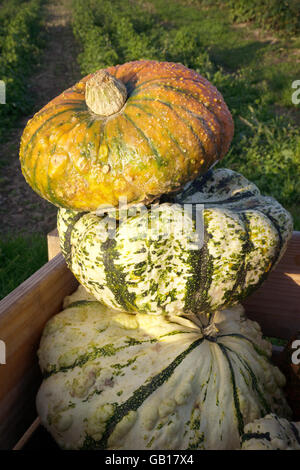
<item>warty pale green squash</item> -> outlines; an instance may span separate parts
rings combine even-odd
[[[283,254],[292,231],[292,221],[288,212],[273,198],[262,196],[256,186],[241,175],[228,169],[217,169],[194,182],[172,199],[154,206],[152,211],[144,211],[120,221],[110,218],[116,224],[110,233],[107,229],[108,218],[91,213],[82,213],[61,209],[58,214],[58,229],[62,251],[71,270],[82,285],[100,301],[111,308],[132,312],[200,317],[201,323],[215,310],[237,303],[259,286]],[[184,204],[190,204],[189,208],[196,208],[198,204],[204,204],[204,242],[202,247],[197,242],[200,232],[196,230],[197,210],[184,213]],[[181,220],[184,230],[171,232],[165,236],[157,230],[157,219],[163,230]]]
[[[241,439],[243,450],[300,450],[300,422],[291,422],[274,414],[269,414],[263,418],[255,420],[253,423],[249,423],[245,427],[244,433]]]
[[[64,310],[49,321],[44,331],[38,353],[40,366],[45,378],[37,395],[37,407],[42,423],[50,432],[60,446],[69,449],[237,449],[246,424],[271,412],[288,417],[290,412],[282,392],[285,380],[279,369],[270,363],[271,345],[262,338],[259,325],[245,317],[243,308],[239,305],[227,310],[217,312],[209,326],[203,330],[188,320],[178,317],[178,323],[168,321],[163,315],[130,314],[111,310],[88,297],[81,286],[77,293],[66,299]]]

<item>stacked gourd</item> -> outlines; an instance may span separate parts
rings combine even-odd
[[[59,207],[58,228],[62,251],[68,265],[83,287],[65,300],[64,310],[49,321],[45,328],[39,351],[40,366],[45,377],[37,397],[37,406],[42,422],[62,447],[80,449],[239,449],[245,425],[270,413],[276,413],[283,419],[290,415],[282,390],[285,380],[279,370],[270,363],[271,347],[263,338],[258,324],[247,319],[239,302],[259,286],[283,254],[292,230],[291,217],[274,198],[262,196],[256,186],[237,173],[227,169],[210,169],[227,153],[233,134],[232,118],[220,93],[203,77],[179,64],[137,61],[95,72],[53,100],[29,121],[22,138],[20,154],[22,170],[27,181],[37,193]],[[178,228],[183,219],[183,229],[162,233],[169,226]],[[203,223],[199,232],[199,212]]]

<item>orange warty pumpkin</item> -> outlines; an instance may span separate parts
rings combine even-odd
[[[57,206],[82,211],[94,211],[100,207],[118,204],[120,197],[129,204],[141,202],[148,203],[156,199],[162,194],[178,190],[186,183],[209,169],[213,163],[221,159],[227,153],[233,134],[233,123],[231,115],[221,95],[214,86],[198,74],[180,64],[142,60],[108,68],[86,77],[51,101],[28,122],[21,141],[20,158],[23,173],[27,181],[38,194]]]

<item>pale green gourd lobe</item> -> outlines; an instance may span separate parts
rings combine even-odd
[[[269,414],[263,418],[255,420],[253,423],[250,423],[245,426],[244,433],[241,438],[242,450],[300,450],[300,422],[291,422],[286,419],[278,417],[276,414]]]
[[[58,213],[58,228],[62,251],[70,268],[81,284],[100,301],[109,307],[124,311],[183,316],[194,319],[196,315],[204,325],[211,312],[239,302],[259,286],[283,254],[292,232],[292,221],[288,212],[273,198],[262,196],[255,185],[236,172],[226,169],[217,169],[188,185],[185,190],[166,202],[161,201],[152,212],[142,212],[120,223],[111,217],[113,238],[107,235],[107,218],[88,213],[78,213],[63,209]],[[181,217],[183,221],[184,204],[204,204],[204,243],[202,248],[193,249],[200,236],[195,230],[195,211],[184,218],[184,231],[174,231],[167,239],[157,232],[155,222],[159,218],[162,227],[169,227],[171,221],[177,229]]]
[[[168,321],[163,315],[130,314],[111,310],[89,298],[81,286],[78,292],[66,299],[64,310],[49,321],[44,331],[39,350],[40,367],[45,377],[37,397],[37,408],[42,422],[62,448],[76,449],[235,449],[240,447],[240,439],[246,424],[271,412],[276,413],[280,416],[289,416],[289,410],[282,392],[285,380],[279,369],[270,364],[271,345],[263,339],[258,324],[246,319],[243,308],[239,306],[216,313],[209,328],[202,330],[190,321],[178,318],[179,323]]]

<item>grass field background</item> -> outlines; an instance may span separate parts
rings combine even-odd
[[[222,93],[234,118],[235,134],[231,149],[220,165],[231,168],[242,173],[257,184],[263,193],[274,196],[293,214],[296,229],[300,230],[300,140],[299,136],[300,106],[292,103],[292,82],[300,79],[300,55],[299,12],[295,1],[282,2],[277,0],[262,1],[254,0],[222,1],[202,0],[151,0],[146,2],[135,0],[74,0],[67,5],[71,9],[74,40],[78,44],[79,55],[73,59],[78,61],[82,75],[110,65],[143,58],[179,62],[196,70],[211,81]],[[0,138],[5,139],[6,129],[13,125],[22,114],[29,114],[34,98],[28,93],[27,80],[34,69],[37,59],[47,45],[41,39],[41,31],[44,18],[43,1],[3,0],[0,4],[0,79],[7,80],[14,97],[8,107],[0,107]],[[45,234],[4,234],[0,234],[0,299],[47,261]],[[6,155],[0,155],[0,184],[7,164]],[[21,4],[23,8],[15,16],[16,6]]]
[[[39,55],[42,44],[41,32],[42,28],[42,0],[32,0],[28,1],[20,0],[4,0],[0,5],[0,80],[4,81],[6,86],[7,104],[0,106],[0,141],[7,139],[7,132],[15,123],[18,118],[27,114],[31,110],[33,102],[33,98],[28,91],[28,86],[27,79],[30,75]]]

